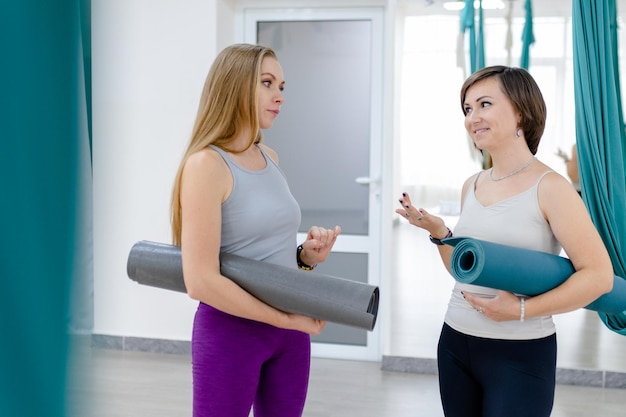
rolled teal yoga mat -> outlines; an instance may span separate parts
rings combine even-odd
[[[377,317],[379,298],[379,288],[375,286],[345,279],[249,259],[236,255],[222,253],[220,257],[220,269],[222,274],[233,281],[255,297],[280,310],[356,327],[373,330]],[[181,292],[186,292],[183,276],[180,247],[167,244],[147,241],[139,241],[131,249],[127,263],[127,275],[133,280],[141,284]]]
[[[546,292],[558,286],[573,274],[575,270],[569,259],[556,255],[489,242],[467,237],[454,237],[442,241],[454,247],[450,261],[452,274],[458,282],[476,285],[513,292],[530,296],[535,296]],[[585,308],[590,310],[613,314],[619,314],[626,310],[626,280],[621,277],[615,276],[612,291],[603,295]]]

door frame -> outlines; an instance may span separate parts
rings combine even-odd
[[[341,234],[334,246],[333,252],[363,253],[368,255],[368,284],[381,287],[383,249],[383,222],[388,216],[384,215],[383,194],[383,182],[390,183],[383,174],[384,160],[385,155],[383,121],[385,114],[384,78],[384,11],[383,7],[356,8],[265,8],[243,7],[240,18],[239,42],[257,43],[257,22],[270,21],[370,20],[372,24],[372,67],[370,139],[370,172],[359,178],[359,183],[369,187],[369,234],[365,236]],[[385,327],[383,319],[385,295],[381,288],[381,295],[376,326],[373,331],[367,332],[367,341],[365,346],[359,346],[312,342],[312,356],[326,358],[377,361],[381,361],[381,330]],[[303,241],[307,235],[299,232],[297,241]]]

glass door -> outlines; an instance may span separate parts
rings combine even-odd
[[[244,42],[265,44],[275,49],[285,74],[285,103],[272,129],[264,133],[264,141],[279,153],[281,168],[285,171],[292,192],[303,210],[299,241],[303,240],[310,226],[317,225],[329,228],[340,225],[343,231],[328,261],[318,267],[317,272],[376,285],[380,282],[381,185],[382,125],[382,65],[383,9],[291,9],[287,10],[245,9],[244,14]],[[313,338],[313,356],[322,357],[380,360],[379,335],[380,319],[373,332],[329,322],[322,334]]]

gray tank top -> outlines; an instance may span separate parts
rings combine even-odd
[[[465,236],[506,245],[540,251],[557,255],[561,252],[561,247],[543,216],[538,201],[538,187],[544,176],[552,172],[550,171],[543,174],[534,186],[523,192],[488,206],[483,206],[476,198],[474,191],[475,183],[468,189],[459,220],[454,231],[454,236]],[[495,297],[496,290],[484,287],[455,282],[445,319],[446,323],[460,332],[479,337],[502,339],[534,339],[549,336],[555,332],[555,327],[551,316],[547,316],[528,319],[523,322],[517,321],[496,322],[475,311],[464,299],[460,291],[472,292],[485,297]]]
[[[220,154],[230,168],[233,178],[233,190],[222,206],[221,252],[234,254],[279,265],[297,268],[296,259],[297,233],[301,218],[300,207],[292,195],[283,172],[265,152],[259,147],[266,161],[266,167],[260,170],[252,171],[238,166],[226,152],[215,146],[210,146]]]

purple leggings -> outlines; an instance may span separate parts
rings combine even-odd
[[[254,406],[254,417],[300,417],[303,411],[308,386],[310,363],[310,338],[308,334],[291,330],[280,329],[266,324],[229,315],[201,302],[195,316],[192,339],[193,398],[193,417],[249,417],[250,407]]]

